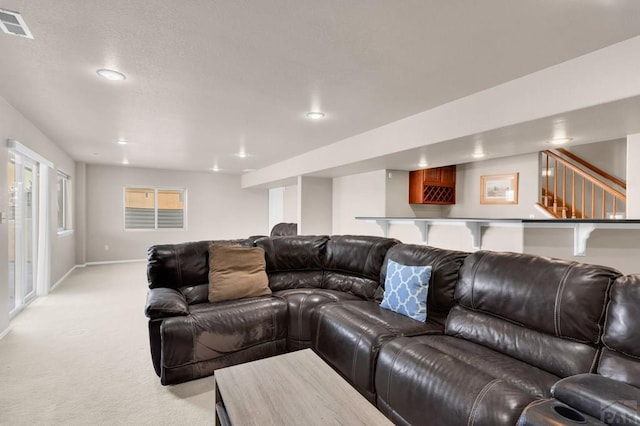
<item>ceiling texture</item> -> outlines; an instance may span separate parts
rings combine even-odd
[[[263,168],[578,57],[639,35],[640,0],[322,0],[142,0],[44,0],[32,1],[0,0],[0,8],[21,12],[34,37],[33,41],[0,33],[0,94],[78,162],[119,164],[126,158],[131,166],[198,171],[210,170],[215,163],[223,172],[241,173]],[[531,139],[528,131],[549,125],[539,121],[504,131],[494,130],[495,141],[503,134]],[[415,157],[399,154],[370,167],[389,164],[399,169],[415,169]],[[95,75],[99,68],[115,69],[127,75],[124,82],[109,82]],[[460,160],[450,153],[467,148],[455,140],[449,148],[432,151],[447,161]],[[322,110],[327,117],[316,122],[306,118],[307,111]],[[357,170],[341,167],[333,175]],[[249,157],[237,157],[242,149]],[[128,145],[116,144],[123,137]]]

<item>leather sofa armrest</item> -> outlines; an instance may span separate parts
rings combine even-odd
[[[640,389],[625,383],[595,374],[580,374],[560,380],[553,386],[551,392],[553,397],[582,412],[592,416],[608,424],[640,425],[640,413],[638,409],[640,402]]]
[[[148,318],[153,319],[163,318],[175,316],[185,316],[189,314],[189,310],[187,302],[182,294],[177,290],[169,288],[156,288],[148,290],[147,299],[145,309],[145,314]]]

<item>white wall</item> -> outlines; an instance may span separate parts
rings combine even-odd
[[[447,249],[471,252],[477,250],[473,246],[470,231],[461,223],[450,223],[446,224],[429,225],[427,245]],[[523,252],[523,233],[521,227],[515,226],[507,226],[503,227],[482,227],[482,241],[480,249],[484,250],[503,251]],[[389,237],[398,239],[405,243],[424,244],[418,228],[410,223],[399,223],[390,225],[389,232]]]
[[[385,170],[385,212],[384,216],[389,217],[413,217],[415,214],[408,201],[409,187],[409,172],[398,170]]]
[[[534,205],[539,199],[538,190],[539,180],[539,166],[538,153],[521,155],[457,165],[456,188],[456,204],[448,207],[448,216],[462,218],[528,218],[532,215],[542,218],[534,209]],[[480,204],[480,181],[482,175],[509,174],[519,172],[518,204],[512,205],[502,205]]]
[[[276,224],[284,222],[287,223],[298,223],[299,219],[298,190],[298,185],[288,185],[269,189],[269,229],[271,230]]]
[[[73,183],[75,205],[74,222],[76,253],[76,258],[75,260],[77,265],[84,265],[86,262],[86,212],[87,208],[86,175],[87,165],[83,162],[76,162],[76,168],[75,179]]]
[[[269,222],[268,226],[271,230],[277,223],[283,222],[284,212],[284,187],[278,187],[274,188],[269,188]]]
[[[623,138],[595,143],[571,146],[565,148],[604,171],[622,180],[626,180],[627,160],[627,140]]]
[[[640,266],[638,262],[640,255],[640,247],[638,243],[640,239],[640,230],[627,230],[597,229],[593,231],[587,243],[586,256],[573,256],[573,229],[552,229],[532,228],[524,230],[524,252],[532,254],[547,256],[581,262],[585,263],[603,265],[615,268],[625,274],[640,273]]]
[[[320,178],[301,176],[298,179],[298,233],[301,235],[326,235],[331,233],[332,227],[332,179],[328,178]]]
[[[240,177],[236,175],[218,174],[202,172],[184,172],[113,166],[87,165],[87,262],[146,258],[146,250],[150,245],[214,239],[246,238],[251,235],[268,235],[268,189],[244,190],[240,188]],[[123,223],[123,189],[125,185],[183,187],[187,189],[187,230],[125,231]],[[109,250],[104,249],[108,244]]]
[[[290,185],[284,187],[283,204],[283,222],[290,223],[298,223],[298,192],[297,185]]]
[[[640,134],[635,134],[627,136],[627,174],[626,178],[627,188],[627,195],[626,218],[629,219],[640,219],[640,169],[636,162],[640,157]]]
[[[382,235],[382,231],[376,224],[355,220],[355,216],[385,216],[386,170],[379,170],[371,172],[335,178],[333,180],[333,215],[332,233],[337,235],[346,234],[377,235]]]
[[[15,139],[48,160],[54,163],[54,167],[63,171],[69,175],[73,182],[75,170],[74,161],[51,140],[19,112],[6,102],[4,98],[0,97],[0,142],[3,147],[0,151],[0,189],[0,210],[8,213],[8,170],[8,152],[6,143],[7,139]],[[60,279],[75,263],[75,241],[72,235],[58,237],[56,231],[56,172],[52,169],[49,173],[50,188],[42,189],[49,191],[51,219],[50,228],[50,238],[52,250],[50,280],[51,286]],[[0,272],[2,278],[0,282],[0,334],[7,328],[9,320],[6,308],[8,304],[8,227],[7,223],[1,223],[0,228]]]

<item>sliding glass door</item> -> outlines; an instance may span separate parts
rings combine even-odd
[[[9,205],[9,308],[10,315],[18,311],[35,296],[35,279],[37,247],[38,221],[38,164],[25,156],[17,153],[11,153],[9,159],[8,175]]]

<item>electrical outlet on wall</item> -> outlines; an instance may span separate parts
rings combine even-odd
[[[392,172],[388,172],[388,179],[392,179],[393,177],[393,176]]]

